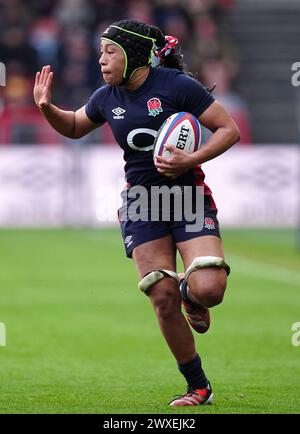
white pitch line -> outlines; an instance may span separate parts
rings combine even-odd
[[[300,286],[300,273],[296,271],[280,266],[274,265],[235,255],[229,254],[225,256],[229,258],[229,264],[232,265],[232,271],[242,274],[247,275],[254,277],[257,277],[275,282],[281,282],[286,284],[290,284]]]

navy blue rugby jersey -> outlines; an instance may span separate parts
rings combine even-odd
[[[173,180],[159,173],[155,167],[153,160],[153,145],[157,132],[166,118],[175,113],[182,111],[191,113],[198,118],[214,101],[213,96],[202,84],[178,70],[167,68],[151,68],[146,80],[136,91],[128,91],[122,86],[104,85],[93,93],[86,106],[86,113],[89,119],[100,125],[107,121],[112,129],[115,139],[124,152],[125,168],[125,174],[127,182],[130,186],[141,185],[148,187],[155,185],[204,185],[204,175],[200,166]],[[206,195],[211,193],[206,186]]]

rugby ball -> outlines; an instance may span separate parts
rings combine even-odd
[[[171,157],[171,152],[163,147],[168,144],[184,151],[188,153],[192,153],[198,150],[201,144],[201,128],[197,118],[190,113],[184,112],[180,112],[172,115],[167,118],[159,130],[154,142],[154,147],[153,151],[154,157],[158,155],[164,157]]]

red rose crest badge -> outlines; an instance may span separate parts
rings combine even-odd
[[[215,223],[213,219],[208,217],[206,217],[204,221],[204,224],[205,228],[210,229],[215,229]]]
[[[156,98],[150,98],[152,99],[148,100],[147,105],[149,112],[149,116],[155,116],[159,115],[159,113],[163,112],[163,110],[161,106],[161,102],[160,99]]]

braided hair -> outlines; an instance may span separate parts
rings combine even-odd
[[[152,63],[154,57],[158,62],[157,66],[162,67],[174,68],[184,72],[183,56],[179,47],[177,39],[169,36],[165,37],[160,29],[154,25],[150,25],[133,20],[128,19],[115,22],[108,27],[103,33],[101,38],[105,40],[111,41],[121,48],[125,57],[125,66],[123,74],[123,84],[127,82],[136,70]]]

